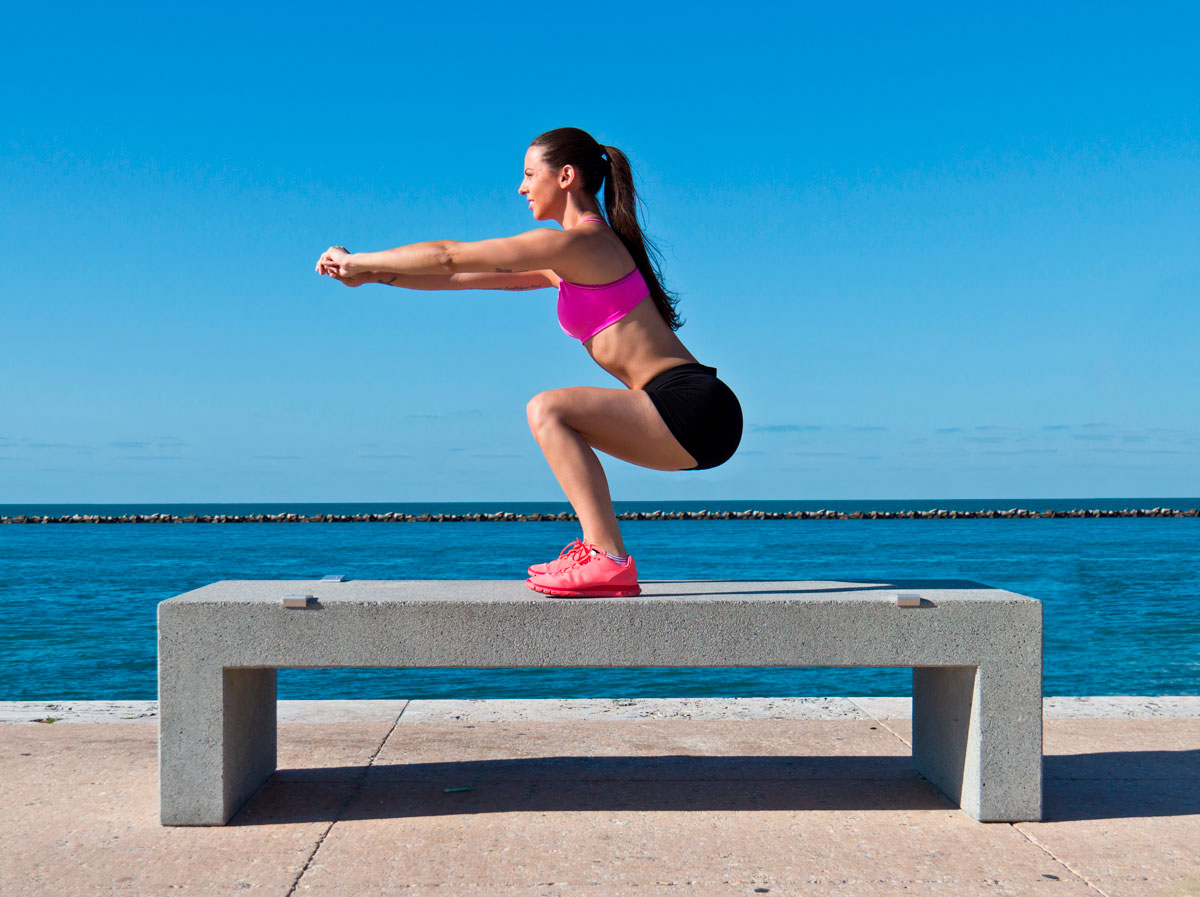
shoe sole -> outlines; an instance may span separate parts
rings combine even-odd
[[[555,597],[577,598],[590,597],[638,597],[641,593],[641,586],[614,588],[616,587],[597,587],[593,589],[560,589],[539,585],[527,579],[526,584],[532,590]]]

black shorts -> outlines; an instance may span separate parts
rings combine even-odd
[[[668,428],[685,449],[698,463],[692,470],[713,468],[727,461],[736,451],[742,435],[743,421],[740,404],[731,389],[716,377],[717,369],[696,363],[686,363],[661,372],[644,387]]]

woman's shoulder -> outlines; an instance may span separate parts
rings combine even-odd
[[[635,261],[625,246],[615,234],[599,225],[593,225],[597,231],[585,251],[568,260],[564,258],[565,263],[554,270],[559,281],[578,286],[605,286],[632,275],[637,269]]]

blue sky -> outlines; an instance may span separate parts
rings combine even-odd
[[[429,292],[343,287],[313,273],[315,257],[332,242],[367,251],[428,239],[481,239],[536,227],[517,191],[528,141],[549,128],[573,124],[628,152],[685,322],[680,338],[739,392],[748,424],[739,455],[715,471],[667,474],[607,461],[615,499],[1195,496],[1200,493],[1200,124],[1194,38],[1200,23],[1194,4],[929,5],[847,4],[656,5],[596,4],[128,5],[33,4],[7,11],[0,127],[0,229],[10,260],[0,271],[0,502],[558,500],[561,494],[525,425],[525,401],[540,390],[567,385],[618,386],[556,324],[553,292]]]

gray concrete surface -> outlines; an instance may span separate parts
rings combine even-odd
[[[228,820],[275,768],[276,667],[912,666],[914,697],[913,765],[973,818],[983,821],[1041,818],[1041,602],[966,581],[872,581],[841,582],[648,581],[639,599],[553,601],[510,581],[221,581],[159,604],[160,775],[162,822],[169,825],[219,825]],[[307,610],[282,607],[282,596],[307,593],[314,598]],[[895,601],[896,592],[919,593],[920,607],[900,608]]]
[[[1041,823],[975,825],[909,768],[910,725],[902,699],[839,699],[830,719],[787,717],[789,704],[819,714],[821,705],[803,700],[532,702],[281,702],[278,771],[226,827],[161,828],[157,815],[155,727],[151,718],[105,722],[0,725],[0,895],[254,895],[254,897],[625,897],[625,895],[917,895],[917,897],[1196,897],[1200,895],[1200,719],[1195,716],[1196,698],[1048,699],[1045,730],[1045,818]],[[96,709],[73,701],[0,706],[15,713]],[[873,701],[888,700],[895,713],[876,718],[837,715]],[[1074,705],[1066,716],[1049,716],[1051,702]],[[711,717],[731,706],[747,718]]]

